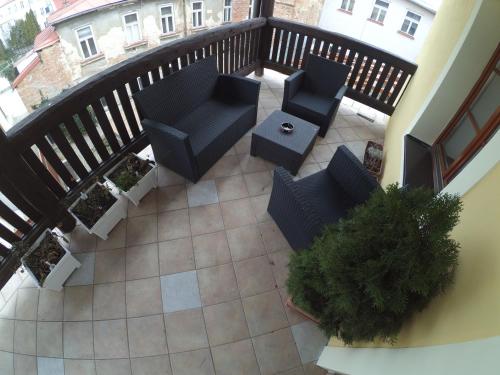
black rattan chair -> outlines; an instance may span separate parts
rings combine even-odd
[[[275,168],[273,186],[269,204],[268,211],[279,227],[293,249],[298,250],[308,248],[315,237],[320,234],[325,225],[334,223],[345,216],[351,208],[366,201],[372,191],[380,187],[376,180],[371,176],[356,157],[344,146],[340,145],[326,169],[297,181],[293,181],[291,174],[282,167]]]
[[[156,161],[190,180],[195,182],[246,133],[255,125],[256,119],[260,82],[246,78],[219,74],[217,70],[216,57],[212,56],[196,62],[166,77],[154,84],[134,94],[134,99],[143,118],[142,124],[150,140]]]
[[[350,68],[346,65],[330,60],[310,54],[307,59],[304,70],[300,70],[288,77],[285,82],[282,110],[286,112],[318,125],[320,128],[318,135],[324,138],[331,122],[335,117],[340,103],[347,89],[345,84]]]

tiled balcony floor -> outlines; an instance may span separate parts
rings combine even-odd
[[[14,292],[20,277],[16,275],[2,291],[2,298],[8,298],[0,312],[0,375],[115,375],[290,374],[324,374],[314,363],[327,340],[315,326],[285,307],[287,264],[291,251],[286,241],[266,212],[272,181],[273,164],[249,155],[250,137],[245,135],[198,184],[193,185],[164,168],[159,171],[159,188],[145,197],[138,207],[129,204],[128,218],[115,228],[106,242],[89,235],[78,227],[71,235],[70,248],[83,265],[71,276],[62,292],[37,290],[27,277],[18,290]],[[361,158],[367,139],[383,139],[383,117],[378,115],[375,125],[357,116],[358,105],[346,99],[325,139],[320,139],[298,174],[302,177],[325,167],[339,144],[345,143]],[[281,104],[284,75],[266,71],[260,96],[259,122]]]

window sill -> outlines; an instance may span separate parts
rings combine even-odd
[[[100,60],[104,59],[104,55],[102,52],[95,55],[85,59],[80,62],[80,64],[82,67],[93,63]]]
[[[400,30],[396,31],[402,36],[412,40],[416,39],[414,37],[414,36],[411,35],[407,33]]]
[[[367,18],[368,21],[381,26],[384,26],[384,23],[370,18]]]
[[[180,32],[174,32],[176,31],[168,33],[160,34],[159,38],[161,39],[165,39],[177,36],[181,34]]]
[[[354,13],[351,11],[340,8],[338,8],[337,11],[350,15],[351,15]]]
[[[147,40],[142,40],[129,44],[125,45],[124,48],[125,50],[129,50],[145,45],[147,45]]]
[[[190,30],[193,32],[198,32],[203,31],[208,29],[208,26],[200,26],[198,27],[194,27]]]

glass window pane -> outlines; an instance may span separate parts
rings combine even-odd
[[[499,76],[494,72],[493,75],[487,83],[471,108],[471,111],[479,127],[482,128],[486,123],[493,113],[499,108],[500,104],[500,80]]]
[[[91,30],[90,27],[87,27],[77,30],[78,37],[81,39],[84,39],[92,36]]]
[[[96,55],[97,54],[97,50],[95,45],[94,40],[95,39],[91,38],[87,40],[87,41],[89,45],[90,51],[92,55]]]
[[[171,32],[174,30],[173,23],[173,19],[174,18],[170,17],[168,19],[168,27],[169,25],[168,31]]]
[[[130,14],[125,16],[125,21],[126,23],[130,23],[137,22],[137,14]]]
[[[341,9],[342,9],[346,10],[347,8],[347,4],[348,0],[342,0]]]
[[[388,8],[389,5],[390,4],[386,2],[381,0],[376,0],[376,5],[383,6],[381,7]]]
[[[80,42],[80,43],[84,57],[85,58],[91,57],[90,56],[90,55],[87,45],[88,44],[84,41]]]
[[[417,22],[420,21],[421,17],[418,15],[409,11],[407,13],[407,17],[413,19],[417,21]]]
[[[378,8],[374,7],[372,11],[372,13],[370,17],[372,19],[376,20],[376,19],[378,12]]]
[[[197,25],[196,20],[196,15],[194,12],[192,15],[193,20],[192,18],[192,22],[194,27],[198,26]]]
[[[382,9],[380,10],[379,19],[377,19],[381,22],[383,22],[385,18],[386,12],[386,11]]]
[[[164,18],[161,19],[162,27],[162,31],[163,33],[167,33],[166,19]]]
[[[231,0],[225,0],[225,5],[227,6],[231,6]]]
[[[413,36],[415,34],[417,27],[418,24],[412,22],[409,30],[408,33]]]
[[[451,134],[447,137],[443,143],[446,158],[446,162],[448,166],[455,160],[460,156],[470,142],[475,138],[476,134],[472,124],[466,114],[457,125]]]
[[[197,2],[192,4],[193,8],[193,10],[200,10],[201,8],[201,2]]]
[[[410,22],[408,19],[405,19],[401,28],[402,31],[404,32],[408,32],[408,30]]]

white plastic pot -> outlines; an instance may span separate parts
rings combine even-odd
[[[114,183],[109,177],[114,171],[126,161],[126,158],[120,162],[104,175],[105,181],[106,179],[106,184],[116,192],[118,192],[126,197],[136,206],[138,205],[140,201],[148,192],[157,187],[157,177],[158,167],[155,163],[151,162],[149,163],[152,168],[139,182],[127,191],[123,191],[117,187]],[[132,154],[136,157],[142,160],[147,160],[140,157],[136,154]]]
[[[59,244],[65,253],[64,255],[50,272],[41,286],[39,281],[33,274],[25,260],[33,251],[37,249],[46,236],[51,234],[52,231],[46,230],[32,245],[27,253],[22,257],[21,261],[27,272],[38,286],[40,288],[45,288],[57,291],[61,290],[65,282],[73,272],[73,271],[81,266],[80,262],[74,258],[65,245],[65,244],[57,235],[53,234],[57,239]]]
[[[116,201],[100,219],[90,229],[73,213],[72,209],[77,205],[81,198],[76,201],[70,206],[69,211],[74,218],[90,233],[96,235],[104,240],[108,239],[108,235],[115,226],[123,219],[127,218],[127,200],[120,195],[112,191],[110,192],[116,199]],[[97,184],[103,186],[100,182],[92,185],[86,192],[88,194]]]

